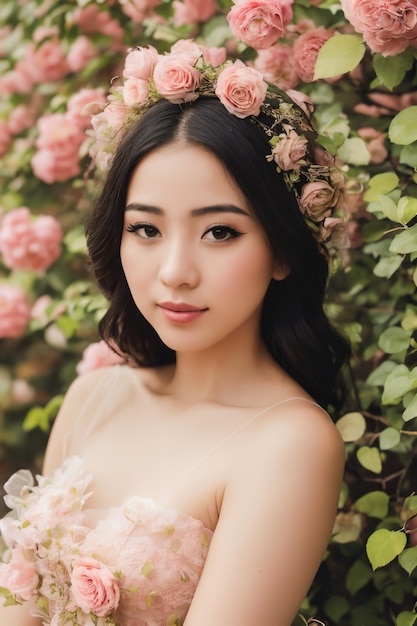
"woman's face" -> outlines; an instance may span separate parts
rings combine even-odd
[[[173,143],[156,150],[147,156],[135,169],[128,188],[121,247],[121,261],[128,285],[136,305],[167,346],[178,352],[208,349],[227,339],[235,338],[240,344],[245,334],[259,336],[260,313],[263,299],[271,278],[284,278],[285,272],[277,267],[263,232],[254,218],[245,198],[217,158],[209,151],[199,146]]]

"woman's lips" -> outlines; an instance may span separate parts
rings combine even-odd
[[[187,323],[195,320],[202,316],[207,310],[207,308],[199,308],[186,303],[179,303],[163,302],[158,305],[165,318],[172,322],[179,323]]]

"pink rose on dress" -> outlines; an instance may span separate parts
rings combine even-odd
[[[295,86],[298,82],[298,76],[294,66],[293,52],[292,48],[287,45],[277,43],[277,44],[265,50],[260,49],[254,62],[255,68],[262,73],[266,80],[271,83],[286,91],[288,89]]]
[[[302,165],[306,165],[305,157],[307,150],[308,142],[306,138],[297,134],[297,133],[293,128],[283,125],[284,132],[279,135],[277,144],[273,148],[272,152],[275,161],[281,170],[286,171],[299,169]]]
[[[17,338],[23,335],[30,317],[30,309],[23,291],[20,287],[7,284],[0,284],[0,338],[7,338],[5,337]]]
[[[152,77],[153,71],[159,57],[157,50],[151,46],[145,47],[140,47],[130,50],[126,56],[123,74],[124,78],[131,78],[131,77],[143,80],[147,80]]]
[[[186,57],[181,54],[171,54],[159,59],[155,67],[153,78],[158,93],[173,103],[191,102],[198,97],[197,90],[201,80],[201,73],[189,63]]]
[[[63,231],[58,221],[52,216],[40,215],[33,219],[28,208],[22,207],[10,211],[4,218],[0,230],[0,251],[3,256],[4,264],[11,269],[23,269],[35,271],[42,271],[46,269],[60,256]]]
[[[267,89],[267,84],[264,80],[262,74],[254,68],[248,67],[240,60],[236,61],[221,71],[219,75],[215,92],[222,103],[229,112],[240,118],[244,118],[251,115],[258,115],[260,111],[260,107],[264,100]]]
[[[117,354],[108,346],[104,340],[90,344],[84,351],[82,359],[77,365],[76,370],[78,375],[82,375],[90,371],[104,367],[114,365],[125,363],[124,359]]]
[[[8,589],[21,602],[30,600],[34,595],[39,581],[39,577],[34,562],[26,558],[24,551],[21,546],[15,546],[11,552],[11,557],[8,563],[0,565],[0,586]]]
[[[300,79],[306,83],[311,83],[314,79],[314,69],[318,54],[325,42],[334,34],[332,30],[326,30],[322,25],[320,27],[310,30],[304,33],[297,38],[294,43],[294,55],[295,69]]]
[[[124,83],[122,92],[123,98],[124,103],[129,106],[138,105],[146,101],[148,97],[149,93],[148,81],[133,77],[129,77]]]
[[[283,36],[286,26],[291,20],[293,15],[292,10],[293,0],[234,0],[235,4],[228,13],[227,19],[234,36],[248,46],[258,49],[265,49],[275,44],[279,38]]]
[[[103,563],[92,558],[80,558],[74,564],[73,570],[71,574],[71,596],[76,605],[82,609],[86,614],[93,613],[99,617],[104,617],[117,608],[120,598],[120,590],[115,577],[111,571]]]
[[[378,52],[385,56],[394,56],[405,50],[410,45],[417,47],[417,5],[415,0],[342,0],[342,8],[346,17],[354,27],[356,31],[362,34],[366,42],[373,52]]]
[[[315,221],[320,221],[331,215],[331,209],[336,205],[339,198],[340,192],[338,189],[328,184],[326,181],[320,180],[308,183],[303,187],[300,200],[300,206],[303,213]]]

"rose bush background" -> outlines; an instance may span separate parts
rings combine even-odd
[[[0,8],[0,169],[2,222],[0,232],[0,482],[23,465],[39,471],[48,433],[66,389],[75,376],[113,361],[115,356],[99,342],[96,325],[106,305],[87,272],[83,223],[97,189],[88,174],[88,114],[99,108],[112,78],[121,72],[127,47],[152,44],[160,53],[180,38],[193,37],[208,46],[226,46],[229,56],[251,62],[279,87],[304,91],[315,103],[314,118],[324,144],[336,155],[346,174],[347,198],[352,213],[348,228],[352,246],[335,257],[328,304],[329,314],[351,338],[354,348],[351,372],[346,373],[348,392],[337,424],[346,443],[346,472],[333,539],[303,607],[302,615],[345,626],[412,626],[417,618],[414,608],[416,592],[417,534],[412,533],[417,509],[416,443],[417,429],[417,218],[417,0],[272,0],[236,2],[230,26],[225,16],[232,5],[231,0],[110,0],[106,1],[4,0]],[[305,533],[309,533],[309,519],[314,511],[305,511]],[[239,37],[256,47],[247,46],[232,35],[231,26]],[[255,22],[250,8],[265,18]]]

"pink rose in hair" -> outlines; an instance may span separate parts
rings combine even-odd
[[[309,119],[314,110],[314,104],[311,98],[306,94],[297,90],[289,89],[285,91],[289,97],[301,108]]]
[[[99,617],[104,617],[117,608],[120,598],[120,590],[115,577],[111,571],[103,563],[92,558],[85,557],[77,560],[74,564],[73,570],[71,574],[71,596],[76,605],[80,607],[84,613],[88,614],[92,612]]]
[[[8,563],[0,565],[0,586],[8,589],[11,593],[15,595],[18,601],[22,602],[30,600],[34,596],[39,580],[34,562],[28,560],[21,546],[15,546],[11,552],[11,557]]]
[[[124,359],[114,352],[105,341],[101,340],[101,341],[90,344],[83,352],[82,360],[77,364],[76,369],[78,375],[82,375],[90,371],[104,367],[114,365],[125,363]]]
[[[199,95],[196,92],[201,80],[201,73],[188,62],[187,57],[180,54],[170,54],[159,59],[155,67],[153,78],[158,93],[173,103],[190,102],[196,99]]]
[[[344,222],[342,218],[326,217],[319,229],[319,236],[323,241],[327,241],[331,240],[333,246],[339,249],[350,247],[349,236]]]
[[[303,214],[315,221],[320,221],[331,214],[331,209],[336,205],[340,195],[340,193],[338,189],[330,185],[326,181],[320,180],[307,183],[303,187],[300,199],[300,206]]]
[[[8,150],[12,141],[12,136],[9,128],[7,123],[0,119],[0,157],[7,153]]]
[[[157,50],[153,46],[146,47],[140,47],[130,50],[126,56],[123,74],[124,78],[129,78],[133,77],[138,79],[147,80],[152,77],[153,71],[159,57]]]
[[[86,36],[80,36],[73,43],[67,55],[67,62],[69,70],[74,73],[81,71],[87,64],[90,60],[94,59],[97,54],[97,52],[91,41]]]
[[[264,100],[267,89],[267,84],[264,80],[261,73],[254,68],[247,67],[242,61],[238,60],[228,66],[220,72],[215,92],[217,96],[228,111],[240,118],[244,118],[251,115],[258,115],[260,111],[260,107]]]
[[[262,73],[266,80],[284,90],[294,87],[298,82],[298,76],[294,66],[293,51],[291,47],[278,43],[277,44],[265,50],[260,49],[254,62],[255,68]]]
[[[216,0],[173,0],[174,15],[173,18],[175,28],[185,25],[194,24],[200,22],[204,22],[211,18],[216,12],[218,8]]]
[[[278,142],[273,149],[272,152],[275,161],[281,170],[286,171],[299,169],[302,165],[306,165],[306,162],[304,158],[306,154],[308,143],[307,139],[303,136],[298,135],[294,129],[283,124],[284,132],[278,136]]]
[[[3,256],[4,265],[12,269],[23,269],[35,271],[42,271],[48,268],[60,256],[63,233],[59,222],[52,216],[40,215],[33,219],[26,206],[9,211],[4,218],[0,230],[0,251]]]
[[[417,47],[417,4],[415,0],[342,0],[342,8],[346,17],[354,27],[356,31],[362,34],[366,42],[373,52],[378,52],[385,56],[394,56],[405,50],[410,45]]]
[[[204,61],[216,67],[220,66],[226,61],[227,53],[225,47],[210,47],[210,48],[200,45],[201,50],[203,55]]]
[[[202,46],[196,43],[190,39],[179,39],[171,48],[171,54],[180,55],[184,57],[190,65],[194,65],[203,54],[203,50]]]
[[[23,335],[30,317],[30,308],[26,300],[25,294],[21,288],[17,286],[6,284],[0,284],[0,338],[17,338]]]
[[[124,102],[127,106],[138,105],[146,101],[149,93],[148,81],[132,77],[129,77],[125,82],[123,86],[122,93]]]
[[[310,30],[304,33],[297,38],[294,43],[294,57],[295,69],[300,79],[306,83],[311,83],[314,79],[314,69],[318,54],[325,42],[334,34],[332,30],[326,30],[322,25],[320,27]]]
[[[279,38],[283,36],[286,26],[291,20],[293,15],[292,10],[293,0],[235,0],[235,4],[228,13],[227,18],[231,29],[235,37],[243,42],[248,46],[258,49],[265,49],[275,44]]]

